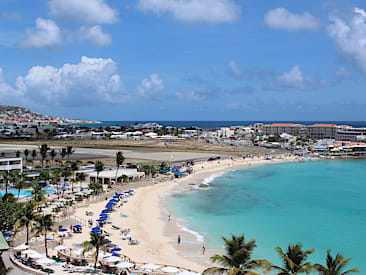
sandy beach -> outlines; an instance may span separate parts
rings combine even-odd
[[[212,265],[209,260],[210,255],[218,251],[206,251],[205,255],[202,254],[202,247],[203,243],[197,240],[197,236],[182,229],[177,223],[173,212],[171,221],[168,220],[169,213],[165,203],[165,199],[169,193],[187,190],[190,185],[201,183],[203,179],[218,173],[249,165],[259,165],[267,163],[275,163],[302,160],[298,157],[290,156],[285,155],[267,161],[264,157],[245,159],[228,159],[217,161],[198,163],[194,165],[194,173],[183,178],[171,180],[165,182],[154,184],[136,189],[135,195],[131,196],[125,204],[110,215],[112,223],[104,226],[105,230],[112,235],[108,238],[115,244],[122,248],[121,254],[125,255],[135,262],[177,266],[183,267],[201,272],[206,268]],[[80,208],[76,210],[75,216],[82,217],[83,221],[87,221],[90,217],[85,215],[86,210],[95,212],[93,218],[94,220],[104,207],[106,201],[102,201],[91,205],[87,208]],[[89,239],[90,228],[84,228],[83,233],[74,235],[72,239],[65,240],[64,244],[71,247],[75,243],[79,244],[84,241]],[[137,239],[141,244],[130,246],[127,240],[122,240],[120,231],[112,229],[112,225],[120,227],[122,229],[130,229],[132,239]],[[180,245],[177,244],[177,236],[181,234],[182,240]],[[127,217],[121,217],[121,213],[127,215]],[[129,185],[133,189],[134,185]]]

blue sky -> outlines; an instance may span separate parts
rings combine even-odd
[[[110,120],[364,120],[366,113],[365,79],[366,73],[366,5],[363,1],[313,0],[304,1],[284,0],[278,1],[256,0],[43,0],[1,0],[0,8],[0,103],[27,107],[42,113],[87,119]]]

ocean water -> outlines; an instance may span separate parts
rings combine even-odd
[[[316,252],[309,257],[310,262],[325,264],[326,249],[331,249],[334,254],[339,253],[352,258],[350,267],[357,267],[361,270],[361,274],[366,274],[365,250],[366,240],[366,160],[320,160],[316,161],[293,163],[267,164],[260,166],[253,166],[228,172],[212,179],[209,188],[189,191],[174,195],[170,197],[168,203],[174,216],[181,220],[184,226],[202,235],[205,243],[208,248],[220,249],[224,247],[220,236],[230,237],[230,233],[237,234],[244,233],[247,239],[255,238],[258,246],[253,256],[258,259],[266,259],[276,264],[281,264],[280,259],[275,251],[275,247],[279,246],[285,249],[289,243],[302,243],[304,249],[315,248]]]
[[[102,121],[102,124],[76,124],[81,125],[87,127],[114,126],[130,126],[136,123],[156,122],[163,126],[184,127],[189,128],[187,127],[195,126],[202,129],[213,128],[236,126],[241,125],[241,126],[254,124],[255,123],[278,123],[284,121]],[[306,125],[310,125],[316,123],[329,123],[342,125],[343,124],[349,125],[355,127],[366,127],[366,121],[305,121],[287,121],[290,123],[298,123]]]

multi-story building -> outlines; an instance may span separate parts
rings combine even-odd
[[[0,160],[0,172],[3,171],[7,171],[9,172],[15,170],[22,172],[23,171],[23,167],[22,158],[3,158],[1,159]]]
[[[270,124],[264,125],[263,129],[265,134],[268,135],[273,135],[277,134],[280,135],[283,133],[285,133],[293,135],[302,135],[306,134],[306,126],[301,124],[285,123],[272,123],[274,124]]]
[[[337,125],[335,124],[315,124],[307,126],[308,132],[311,138],[316,139],[333,139],[335,138],[336,128]]]
[[[357,142],[358,141],[365,141],[366,137],[366,128],[354,128],[350,126],[342,125],[343,126],[338,126],[336,130],[335,137],[336,140],[345,141]]]

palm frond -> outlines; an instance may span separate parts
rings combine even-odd
[[[222,273],[220,274],[227,272],[228,270],[229,269],[218,267],[213,267],[211,268],[207,268],[207,269],[203,271],[202,275],[206,275],[211,274]]]

